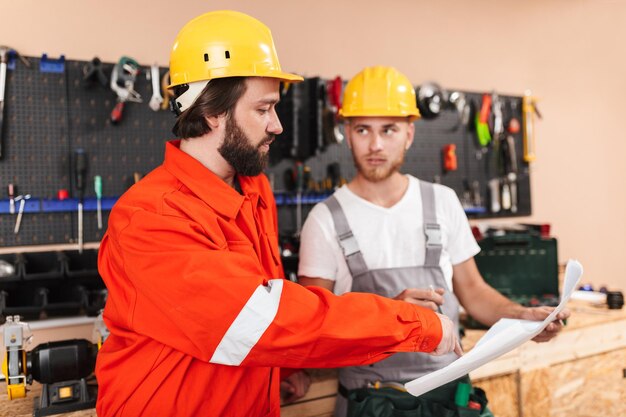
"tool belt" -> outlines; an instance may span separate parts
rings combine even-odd
[[[339,393],[347,398],[348,404],[347,417],[494,417],[487,407],[487,399],[483,390],[469,386],[469,377],[463,377],[435,389],[418,397],[413,396],[404,390],[403,385],[398,383],[377,383],[370,387],[348,390],[340,384]],[[466,384],[465,387],[470,387],[469,396],[470,406],[457,405],[455,401],[460,384]]]

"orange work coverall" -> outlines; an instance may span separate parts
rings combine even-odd
[[[283,278],[277,235],[277,213],[272,192],[265,176],[239,177],[243,196],[193,158],[179,149],[179,140],[166,143],[165,161],[122,196],[111,211],[108,229],[99,250],[99,270],[109,291],[104,316],[110,335],[98,354],[96,372],[99,388],[97,410],[99,417],[124,416],[238,416],[280,416],[279,387],[280,367],[303,368],[348,366],[373,363],[399,351],[432,351],[442,338],[440,321],[431,310],[369,294],[349,293],[339,297],[319,287],[303,287]]]

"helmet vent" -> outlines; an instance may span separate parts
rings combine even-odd
[[[207,62],[209,61],[209,57],[207,53],[205,53],[204,56],[204,61]]]
[[[226,59],[230,59],[230,53],[227,49],[225,52],[225,57]]]

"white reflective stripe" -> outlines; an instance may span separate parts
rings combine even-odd
[[[274,279],[269,281],[267,286],[260,285],[254,292],[231,325],[218,345],[210,361],[212,363],[237,366],[244,360],[273,321],[277,313],[283,288],[283,279]]]

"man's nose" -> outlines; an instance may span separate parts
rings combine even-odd
[[[280,121],[275,109],[272,109],[272,116],[268,125],[267,131],[272,134],[277,135],[281,134],[283,132],[283,128]]]
[[[378,151],[382,149],[383,145],[383,140],[379,134],[373,134],[369,144],[370,151]]]

